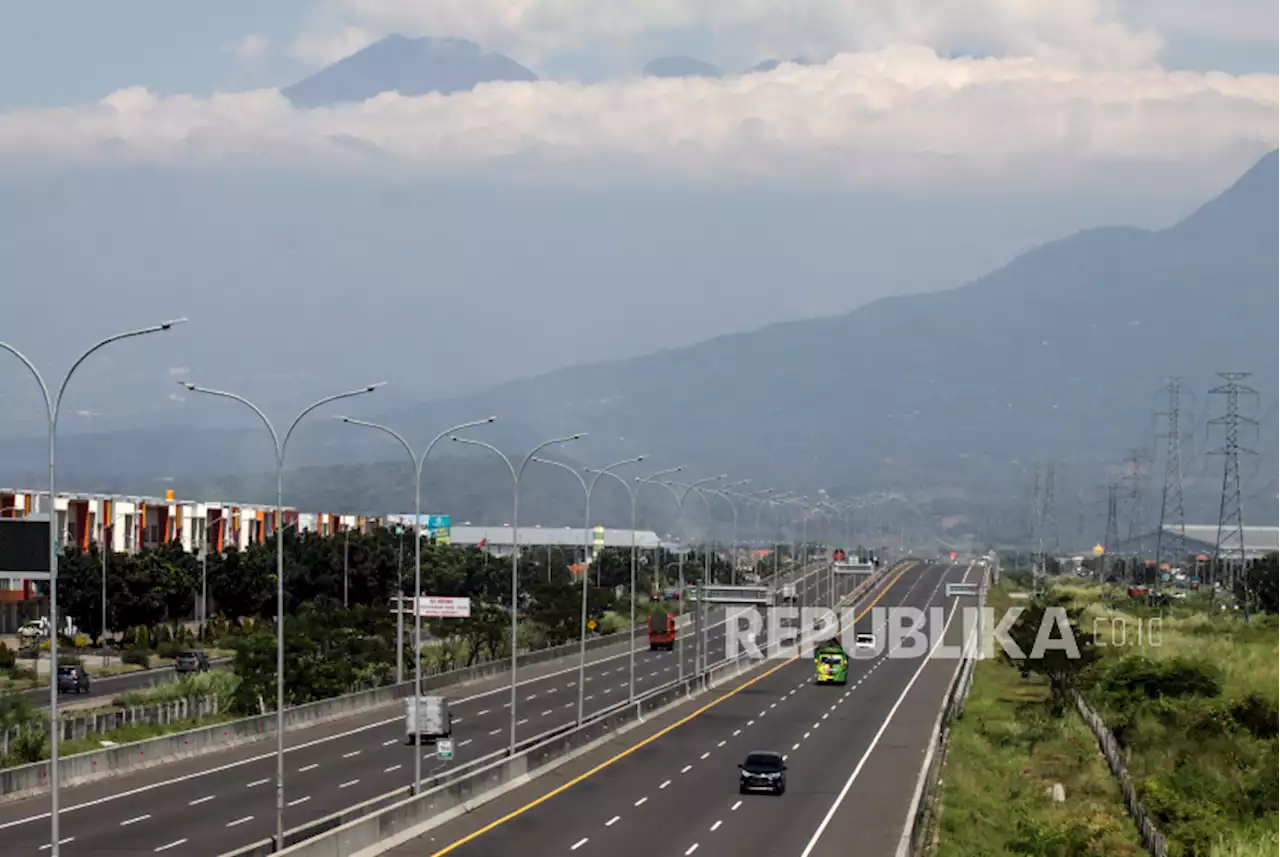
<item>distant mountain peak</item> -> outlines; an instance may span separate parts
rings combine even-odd
[[[708,63],[686,56],[670,56],[653,59],[645,65],[642,73],[647,77],[671,78],[688,77],[697,77],[718,78],[724,75],[722,70]]]
[[[1178,230],[1196,230],[1200,231],[1226,229],[1235,232],[1242,239],[1268,236],[1274,241],[1277,212],[1276,207],[1277,186],[1280,182],[1280,150],[1273,149],[1260,159],[1238,179],[1218,196],[1202,205],[1174,228]]]
[[[283,94],[296,106],[305,108],[364,101],[381,93],[393,91],[409,97],[431,93],[449,94],[468,91],[481,83],[493,81],[537,81],[537,75],[514,60],[464,39],[423,37],[415,38],[392,34],[284,89]]]

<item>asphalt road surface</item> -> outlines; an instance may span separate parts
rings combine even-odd
[[[212,857],[275,834],[274,745],[270,742],[255,743],[60,791],[60,851],[67,855],[138,855],[155,853]],[[287,734],[285,778],[286,830],[410,784],[413,773],[413,752],[422,752],[424,778],[506,747],[509,739],[509,682],[501,676],[466,687],[467,696],[450,699],[455,757],[450,763],[437,760],[433,747],[415,747],[405,744],[402,708],[384,708]],[[521,741],[576,720],[578,666],[573,658],[523,669],[517,706],[517,737]],[[48,794],[0,805],[0,855],[47,853],[50,835]],[[588,653],[585,708],[588,714],[627,700],[629,667],[625,642],[618,653]],[[636,652],[637,693],[677,680],[679,652],[652,652],[643,647]],[[806,599],[829,599],[827,574],[811,573],[804,586]],[[724,626],[708,631],[712,664],[724,657]],[[694,646],[687,637],[684,655],[686,676],[692,673]]]
[[[930,729],[958,661],[943,657],[888,657],[885,652],[854,653],[847,686],[815,686],[811,660],[767,661],[755,672],[727,684],[720,699],[647,736],[622,735],[596,757],[573,761],[567,773],[556,772],[391,850],[398,857],[529,857],[643,857],[787,855],[794,857],[892,857],[903,828]],[[861,602],[859,608],[903,605],[951,609],[958,598],[945,598],[945,582],[977,581],[978,570],[961,565],[920,565],[892,578]],[[785,795],[738,794],[738,764],[754,749],[786,753],[787,787]],[[869,612],[856,621],[857,631],[875,630],[884,648],[884,628],[871,628],[877,612]],[[958,642],[960,615],[951,625],[941,622],[949,642]]]

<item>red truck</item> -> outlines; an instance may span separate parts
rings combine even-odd
[[[650,650],[673,650],[676,639],[676,617],[672,614],[656,614],[649,617],[648,629]]]

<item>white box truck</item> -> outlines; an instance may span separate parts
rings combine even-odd
[[[411,745],[421,743],[424,738],[429,741],[451,735],[451,716],[448,710],[447,700],[439,696],[424,696],[416,698],[411,696],[406,700],[405,717],[406,743]]]
[[[779,595],[780,601],[784,604],[788,604],[796,601],[796,591],[794,585],[790,584],[784,584],[779,591]]]

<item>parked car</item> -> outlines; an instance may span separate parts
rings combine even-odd
[[[202,651],[193,650],[179,653],[175,660],[175,672],[182,674],[194,674],[207,672],[210,668],[210,664],[207,655]]]
[[[90,689],[90,679],[84,668],[78,665],[59,665],[57,678],[58,692],[64,692],[87,693]]]
[[[782,754],[774,751],[756,751],[749,754],[744,763],[739,765],[740,771],[739,793],[745,794],[751,791],[768,791],[780,796],[785,792],[786,784],[785,778],[786,766]]]

